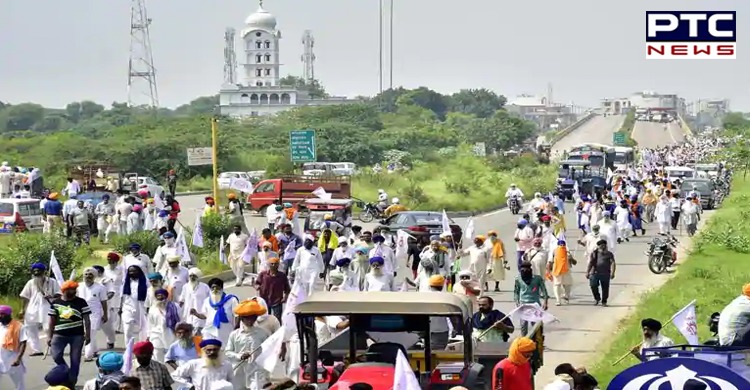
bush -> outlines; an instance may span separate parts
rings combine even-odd
[[[71,271],[80,267],[87,256],[89,249],[82,249],[77,251],[71,240],[58,235],[50,235],[19,233],[12,236],[6,246],[0,248],[0,295],[17,295],[23,288],[28,279],[31,264],[38,262],[44,263],[49,269],[50,261],[50,256],[53,251],[65,278],[69,276]]]
[[[441,158],[434,162],[415,162],[409,171],[391,173],[383,172],[376,174],[367,169],[355,177],[353,187],[355,197],[365,200],[373,200],[378,190],[382,188],[392,197],[399,197],[402,203],[413,210],[479,211],[493,208],[505,203],[504,195],[511,183],[516,183],[529,198],[535,192],[546,193],[554,189],[557,170],[555,165],[540,165],[531,158],[523,157],[515,159],[477,157],[470,150],[460,149],[454,157]]]
[[[214,252],[218,250],[221,236],[227,237],[232,232],[231,219],[230,217],[224,214],[221,215],[213,213],[206,216],[202,217],[201,222],[203,233],[204,250],[213,250]],[[191,242],[192,236],[192,229],[186,228],[186,239]]]
[[[129,246],[133,243],[140,244],[142,252],[150,257],[153,257],[160,243],[159,237],[154,232],[148,231],[144,231],[126,235],[114,235],[110,240],[115,252],[126,254],[129,250]]]

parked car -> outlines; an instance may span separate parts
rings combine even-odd
[[[118,197],[118,195],[114,193],[106,191],[88,191],[90,192],[85,192],[78,195],[77,199],[85,202],[90,201],[95,208],[99,203],[102,203],[102,198],[105,194],[110,196],[110,202],[114,204]],[[141,203],[142,201],[138,196],[134,196],[138,203]]]
[[[43,227],[42,218],[42,211],[40,207],[40,199],[28,198],[16,199],[18,198],[8,198],[4,199],[0,199],[0,233],[4,234],[25,231],[41,231]]]
[[[711,210],[717,207],[717,200],[716,187],[712,180],[700,178],[689,178],[682,182],[680,190],[684,197],[692,191],[695,191],[698,195],[702,208],[706,210]]]
[[[224,172],[218,175],[218,183],[219,189],[229,189],[231,184],[232,179],[243,179],[249,182],[252,182],[251,176],[244,172]]]
[[[416,239],[420,248],[429,245],[430,237],[436,235],[443,233],[442,224],[442,219],[443,213],[436,211],[405,211],[393,215],[380,221],[379,228],[387,231],[392,234],[396,234],[397,231],[403,230]],[[453,220],[449,220],[454,242],[459,243],[461,240],[463,232],[460,226],[455,224]]]
[[[126,173],[128,180],[136,180],[136,190],[133,192],[143,189],[147,189],[149,192],[149,197],[153,198],[157,194],[164,200],[165,192],[164,187],[159,184],[159,182],[152,178],[147,176],[128,176]]]

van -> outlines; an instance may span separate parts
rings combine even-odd
[[[9,198],[5,199],[0,199],[0,222],[3,224],[0,228],[0,233],[6,234],[21,231],[41,231],[43,227],[42,211],[40,207],[40,199],[26,198],[19,199],[15,198]]]

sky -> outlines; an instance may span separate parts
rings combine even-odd
[[[603,97],[624,97],[643,90],[677,94],[691,101],[700,98],[729,98],[732,110],[750,110],[750,24],[742,19],[750,13],[750,0],[663,0],[619,2],[595,0],[502,0],[394,0],[394,86],[414,87],[425,86],[446,94],[466,88],[486,88],[511,98],[521,93],[545,95],[548,82],[553,85],[553,101],[595,107]],[[0,3],[0,101],[15,103],[31,101],[50,107],[63,107],[71,101],[92,100],[108,105],[114,101],[126,101],[127,68],[129,53],[130,0],[7,0]],[[283,74],[302,75],[302,33],[309,28],[315,37],[315,75],[330,93],[339,96],[375,95],[378,91],[378,0],[265,0],[264,8],[276,16],[283,38],[280,45]],[[161,106],[175,107],[200,96],[217,94],[223,80],[224,31],[229,26],[241,31],[245,18],[259,7],[256,0],[146,0],[152,22],[151,38]],[[736,60],[645,60],[645,14],[646,10],[736,10],[738,14],[738,55]]]

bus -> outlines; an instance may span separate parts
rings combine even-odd
[[[607,145],[594,143],[588,143],[573,146],[568,154],[568,160],[585,160],[590,161],[592,168],[607,168],[614,169],[614,160],[615,152],[613,147]]]
[[[631,147],[614,147],[614,165],[618,168],[626,168],[633,165],[635,162],[635,150]]]

